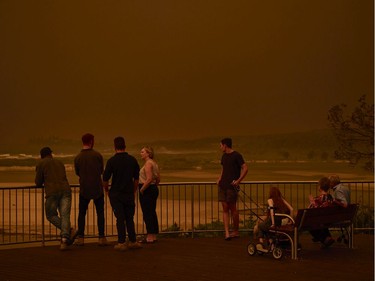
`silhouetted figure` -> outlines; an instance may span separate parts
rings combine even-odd
[[[48,147],[43,147],[40,152],[41,160],[36,167],[36,172],[35,183],[37,187],[42,187],[44,184],[45,192],[45,211],[48,221],[61,230],[61,242],[60,249],[65,250],[73,243],[77,232],[71,227],[70,219],[71,205],[71,189],[67,179],[65,167],[63,163],[52,156],[52,150]]]
[[[75,245],[84,246],[84,237],[86,213],[91,200],[93,200],[96,209],[98,230],[99,234],[99,245],[104,246],[108,244],[105,235],[104,197],[102,179],[102,175],[104,167],[103,158],[101,154],[93,149],[94,145],[94,136],[88,133],[82,136],[83,149],[81,151],[75,158],[74,162],[75,172],[79,179],[80,186],[79,203],[78,226],[78,238]]]
[[[333,200],[332,196],[328,193],[330,186],[330,181],[326,176],[320,179],[318,184],[319,188],[319,196],[313,198],[311,194],[309,197],[310,203],[310,208],[320,208],[329,207],[333,205]],[[313,237],[313,242],[321,242],[321,248],[324,249],[330,247],[334,242],[334,241],[328,228],[322,228],[324,229],[311,230],[310,232]]]
[[[141,157],[144,161],[144,166],[140,169],[139,188],[139,198],[143,214],[143,218],[146,225],[147,237],[140,242],[147,243],[154,243],[157,239],[156,235],[159,233],[158,216],[157,218],[156,207],[157,199],[159,194],[158,185],[160,181],[160,177],[159,168],[154,158],[154,150],[150,147],[146,146],[142,148],[140,153]]]
[[[136,235],[134,222],[135,206],[135,194],[138,188],[139,176],[139,166],[136,159],[125,151],[126,146],[124,137],[116,137],[114,140],[114,146],[116,154],[107,161],[103,176],[103,184],[106,191],[108,191],[110,202],[116,218],[116,223],[118,235],[118,244],[114,246],[116,250],[124,251],[130,248],[134,249],[142,247],[136,240]],[[129,243],[126,245],[126,230],[129,238]],[[109,190],[109,181],[112,177],[111,187]]]
[[[221,160],[222,169],[221,174],[217,182],[219,189],[218,197],[220,202],[222,203],[223,211],[223,219],[225,231],[225,240],[230,240],[231,238],[239,236],[239,214],[236,205],[238,194],[239,185],[246,175],[248,171],[248,168],[241,154],[232,149],[232,139],[228,138],[223,138],[220,143],[220,147],[223,153]],[[229,211],[231,212],[233,224],[233,232],[229,234]]]

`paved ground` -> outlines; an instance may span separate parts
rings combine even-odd
[[[312,243],[309,235],[302,235],[301,240],[303,249],[299,253],[299,260],[291,260],[289,253],[279,261],[273,259],[272,255],[254,256],[247,256],[247,245],[250,237],[243,237],[230,241],[225,241],[221,238],[164,238],[151,245],[147,245],[142,249],[123,252],[116,252],[112,246],[102,248],[94,244],[87,244],[83,247],[73,246],[71,250],[64,252],[59,251],[57,246],[36,247],[4,249],[0,246],[0,280],[106,280],[161,280],[165,281],[174,280],[182,281],[187,280],[249,280],[253,281],[262,280],[290,281],[294,280],[365,281],[374,280],[374,235],[356,234],[355,239],[355,249],[349,249],[336,242],[330,249],[321,250],[318,244]]]

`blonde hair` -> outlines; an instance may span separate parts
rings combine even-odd
[[[142,148],[148,153],[150,158],[153,159],[154,157],[154,152],[153,148],[149,146],[146,146]]]

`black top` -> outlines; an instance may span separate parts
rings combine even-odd
[[[121,192],[131,197],[128,198],[134,198],[134,180],[139,180],[139,166],[137,160],[126,152],[120,152],[111,157],[107,162],[103,176],[103,181],[108,181],[112,177],[111,187],[109,193],[116,193]]]
[[[223,170],[221,179],[219,183],[220,187],[231,187],[231,184],[233,180],[237,180],[240,176],[241,172],[241,168],[244,163],[245,163],[243,158],[241,154],[236,151],[234,151],[230,153],[225,153],[223,154],[221,159],[221,163]]]
[[[103,189],[101,176],[103,172],[104,165],[102,155],[98,152],[92,149],[82,149],[80,153],[76,157],[74,161],[75,173],[79,176],[80,190],[80,195],[87,199],[96,199],[103,195]]]

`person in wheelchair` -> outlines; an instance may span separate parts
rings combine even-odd
[[[293,215],[293,208],[283,197],[278,187],[272,186],[270,188],[269,198],[267,201],[268,207],[267,211],[267,215],[263,221],[259,222],[257,227],[259,243],[256,246],[257,250],[262,251],[267,251],[269,241],[267,241],[268,232],[271,227],[280,226],[283,224],[282,217],[275,216],[275,213],[287,214],[291,216]]]

